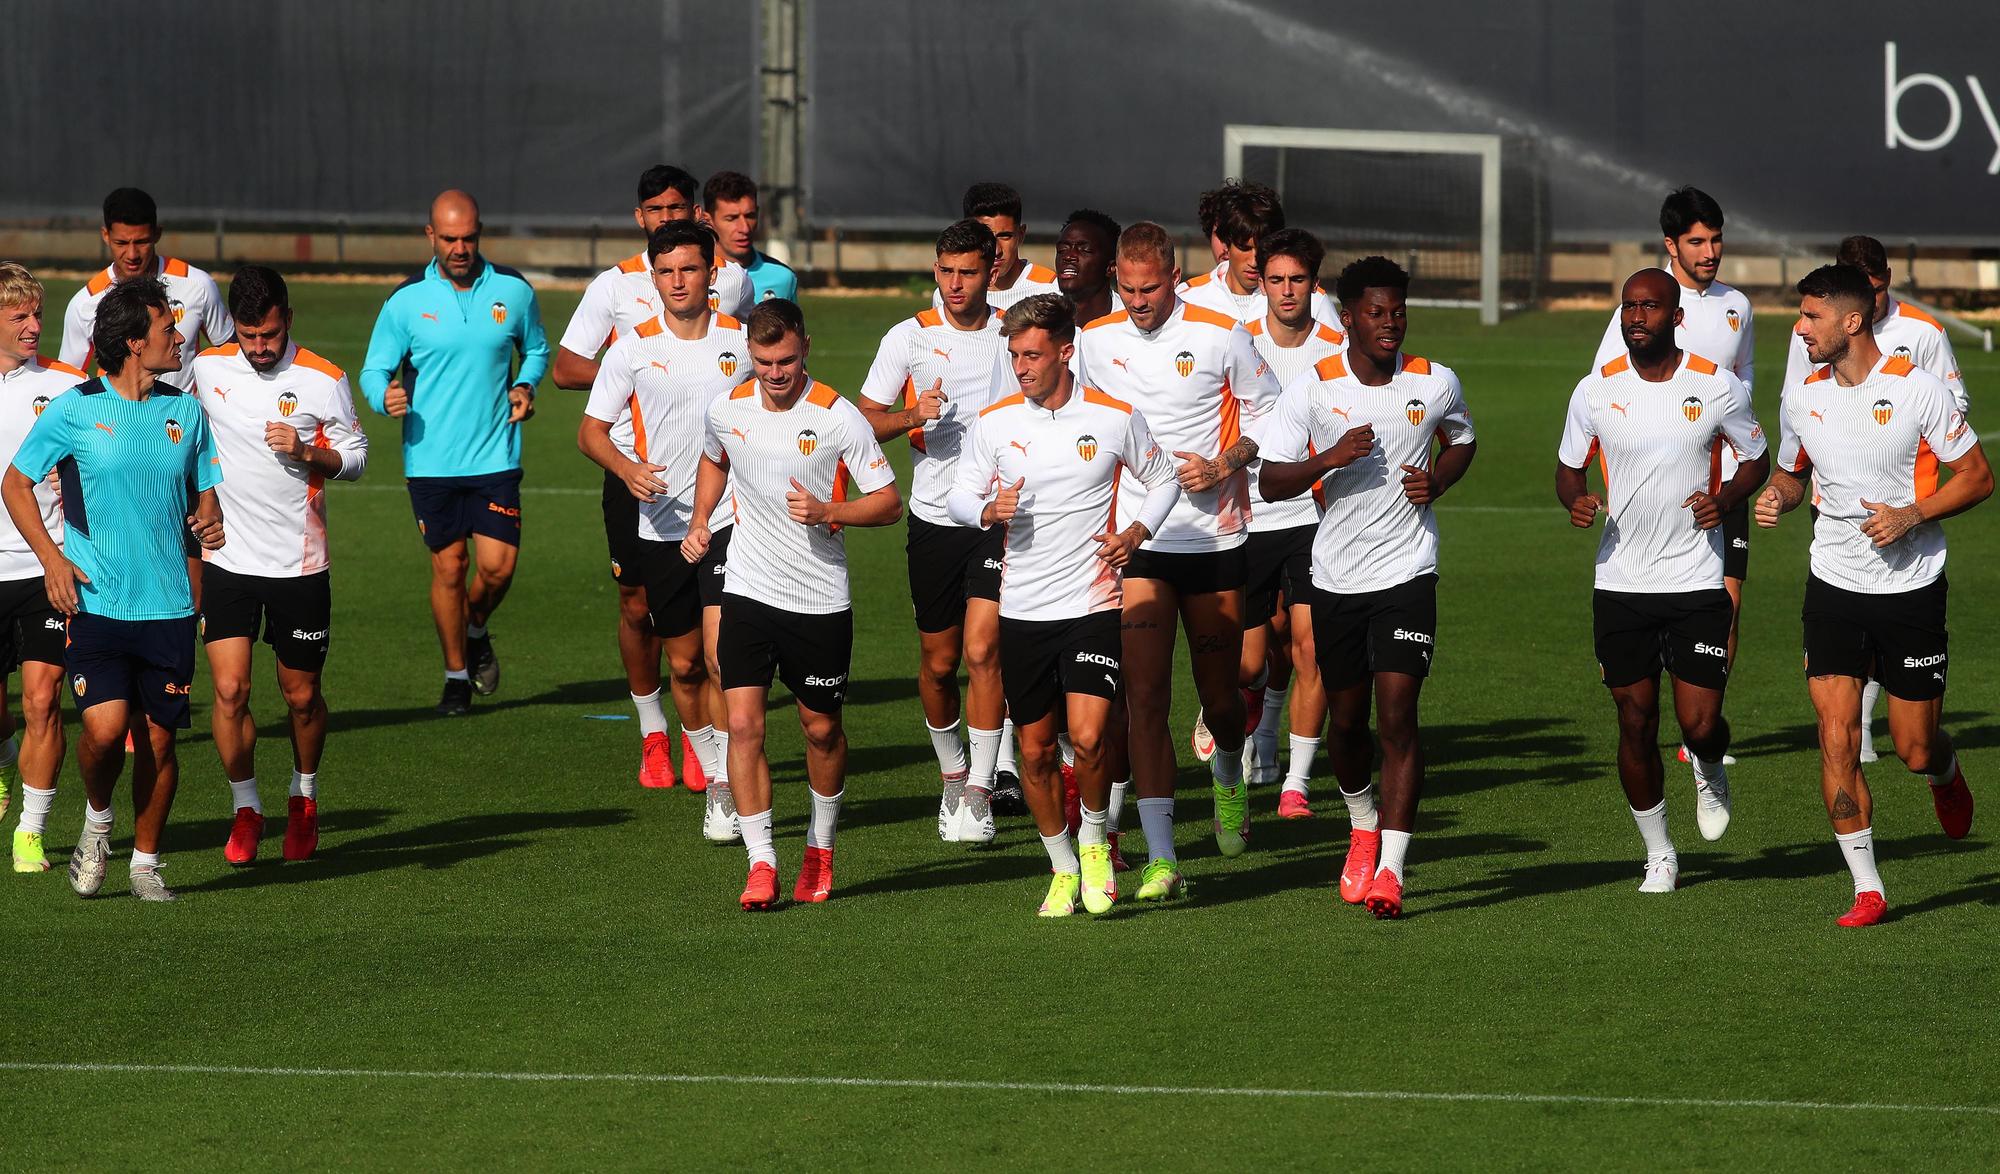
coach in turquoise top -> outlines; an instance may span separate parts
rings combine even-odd
[[[548,369],[550,352],[533,289],[519,272],[489,263],[478,251],[481,228],[477,202],[456,189],[435,198],[425,230],[435,256],[423,272],[394,290],[378,316],[360,377],[364,393],[373,410],[402,420],[404,464],[415,520],[432,557],[430,598],[446,669],[440,716],[469,713],[472,692],[493,693],[500,671],[486,624],[511,584],[522,538],[520,426],[533,416],[535,388]]]

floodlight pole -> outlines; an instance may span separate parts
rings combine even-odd
[[[808,0],[762,0],[757,31],[760,81],[759,107],[757,122],[762,173],[758,178],[768,238],[796,249],[802,239],[805,189],[803,152],[806,91],[806,59]]]

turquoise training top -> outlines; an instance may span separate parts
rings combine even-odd
[[[753,304],[776,298],[796,301],[799,287],[796,274],[787,266],[759,250],[753,250],[752,262],[745,268],[752,285]]]
[[[195,614],[187,564],[192,496],[223,480],[205,412],[193,398],[160,381],[143,401],[126,400],[100,378],[80,384],[50,401],[15,454],[13,467],[34,481],[58,471],[65,525],[64,555],[89,579],[78,585],[80,611],[111,619],[134,621],[184,618]]]
[[[472,287],[460,291],[442,273],[435,261],[396,289],[382,307],[372,333],[359,381],[366,400],[377,413],[384,413],[388,385],[399,369],[411,406],[402,420],[404,470],[407,477],[471,477],[518,470],[521,465],[520,425],[508,423],[508,390],[517,383],[535,387],[548,369],[550,351],[534,291],[519,271],[487,262],[482,255]]]

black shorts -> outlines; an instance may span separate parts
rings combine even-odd
[[[1125,569],[1124,579],[1151,579],[1165,582],[1180,596],[1210,594],[1243,589],[1248,579],[1248,563],[1243,546],[1227,550],[1187,553],[1139,550],[1134,552]]]
[[[37,577],[0,583],[0,674],[9,673],[26,660],[62,667],[65,663],[66,624],[63,617],[50,606],[45,593],[44,579]]]
[[[1389,588],[1365,593],[1341,594],[1312,590],[1313,635],[1324,688],[1330,692],[1362,684],[1374,673],[1393,672],[1423,678],[1429,674],[1436,633],[1436,574],[1426,574]]]
[[[1281,597],[1289,603],[1304,602],[1306,591],[1293,589],[1292,584],[1309,585],[1312,546],[1318,527],[1314,524],[1272,531],[1251,531],[1244,546],[1247,574],[1243,626],[1246,631],[1267,623],[1276,615]]]
[[[1018,725],[1034,722],[1049,714],[1068,694],[1084,694],[1113,700],[1121,685],[1121,616],[1116,610],[1095,613],[1076,619],[1041,621],[1000,618],[1001,670],[1009,717]]]
[[[1720,527],[1723,537],[1725,578],[1741,581],[1747,580],[1749,557],[1749,539],[1751,530],[1750,507],[1747,501],[1723,515]]]
[[[474,534],[519,547],[521,538],[521,470],[469,477],[411,477],[406,480],[415,516],[425,543],[432,551],[439,551]]]
[[[176,730],[190,726],[189,692],[194,672],[195,617],[129,621],[79,613],[69,621],[65,668],[79,712],[106,701],[125,701],[138,705],[155,724]]]
[[[700,626],[699,564],[691,564],[683,556],[680,543],[643,539],[635,539],[634,551],[654,630],[661,637],[678,637]]]
[[[1663,670],[1691,686],[1721,691],[1726,685],[1729,667],[1727,647],[1731,621],[1731,602],[1724,588],[1658,594],[1596,590],[1593,596],[1593,624],[1595,652],[1606,687],[1621,688],[1645,680],[1656,680]]]
[[[1947,583],[1943,576],[1925,587],[1901,593],[1876,594],[1850,591],[1809,575],[1802,613],[1807,676],[1842,676],[1877,679],[1890,696],[1909,701],[1933,700],[1944,695],[1948,668]]]
[[[698,565],[698,590],[701,606],[705,609],[722,605],[729,545],[735,528],[733,524],[712,532],[708,550]]]
[[[963,624],[966,601],[975,598],[998,601],[1004,545],[1004,528],[997,526],[985,529],[936,525],[912,514],[908,517],[906,546],[910,589],[918,630],[927,633],[947,631]]]
[[[717,644],[722,689],[753,687],[769,689],[775,672],[804,707],[823,714],[837,714],[842,707],[851,661],[853,638],[852,609],[826,614],[803,614],[784,611],[739,594],[728,594],[723,602]]]
[[[261,625],[263,639],[273,649],[280,663],[291,670],[317,673],[324,667],[330,644],[330,571],[296,577],[260,577],[231,572],[211,562],[202,565],[201,638],[205,644],[232,638],[256,639]]]
[[[638,587],[644,583],[638,560],[638,536],[639,504],[622,480],[606,470],[601,495],[601,507],[613,579],[623,587]]]

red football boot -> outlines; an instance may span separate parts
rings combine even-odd
[[[1367,908],[1377,919],[1397,919],[1402,911],[1402,884],[1397,874],[1386,869],[1379,869],[1369,885],[1364,901]]]
[[[778,877],[774,865],[758,862],[750,866],[745,888],[739,898],[741,908],[745,911],[767,911],[777,903]]]
[[[1850,911],[1836,920],[1841,927],[1862,927],[1875,925],[1885,917],[1887,910],[1886,901],[1882,893],[1870,890],[1858,894]]]
[[[232,865],[247,865],[255,861],[265,820],[260,813],[247,806],[237,809],[225,849],[225,860]]]
[[[1942,829],[1950,839],[1962,839],[1968,834],[1972,824],[1974,808],[1973,798],[1964,778],[1962,767],[1957,767],[1950,783],[1944,787],[1932,786],[1935,813]]]
[[[315,853],[318,837],[316,800],[293,795],[288,801],[288,819],[283,842],[283,858],[288,861],[301,861],[309,859]]]
[[[829,898],[833,881],[833,850],[807,846],[795,885],[794,901],[800,903],[823,903]]]
[[[677,781],[671,757],[672,743],[669,735],[662,731],[645,735],[642,751],[642,763],[639,775],[639,781],[642,787],[657,789],[669,789],[675,786]]]
[[[685,731],[683,729],[682,744],[681,782],[691,792],[699,794],[705,792],[708,786],[708,780],[697,753]]]

